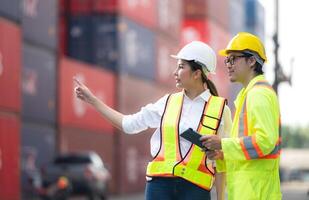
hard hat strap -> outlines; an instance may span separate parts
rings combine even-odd
[[[263,66],[264,62],[264,60],[256,53],[248,50],[244,50],[246,51],[243,51],[243,53],[252,55],[253,56],[254,56],[256,61],[262,66]]]

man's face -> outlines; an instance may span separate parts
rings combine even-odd
[[[249,57],[245,55],[240,52],[230,52],[225,59],[225,66],[227,67],[228,71],[228,75],[231,82],[237,82],[244,83],[247,79],[248,75],[251,73],[251,69],[249,64],[246,58],[248,58]]]

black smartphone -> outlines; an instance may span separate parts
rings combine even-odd
[[[201,135],[197,132],[192,129],[193,128],[188,128],[187,130],[180,134],[180,136],[191,142],[196,145],[203,149],[204,149],[206,148],[202,145],[202,141],[200,141],[200,137],[203,135]]]

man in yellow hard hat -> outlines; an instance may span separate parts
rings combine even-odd
[[[279,172],[279,162],[281,137],[279,132],[280,120],[280,114],[278,100],[276,94],[270,85],[265,79],[263,75],[263,65],[267,60],[265,53],[264,45],[257,36],[244,32],[240,32],[230,41],[226,49],[220,51],[219,54],[226,57],[225,62],[231,82],[238,82],[242,84],[243,88],[239,93],[235,101],[235,114],[231,132],[229,138],[221,138],[215,135],[203,136],[201,140],[206,148],[211,149],[208,153],[209,158],[217,160],[224,160],[226,165],[225,169],[220,165],[218,170],[226,170],[228,194],[228,200],[274,200],[281,199]]]

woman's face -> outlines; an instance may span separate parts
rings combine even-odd
[[[192,85],[193,81],[192,72],[193,74],[193,72],[190,67],[188,63],[184,60],[179,60],[178,59],[177,66],[174,72],[174,76],[176,83],[176,87],[182,89],[182,88],[186,89],[190,87]]]

